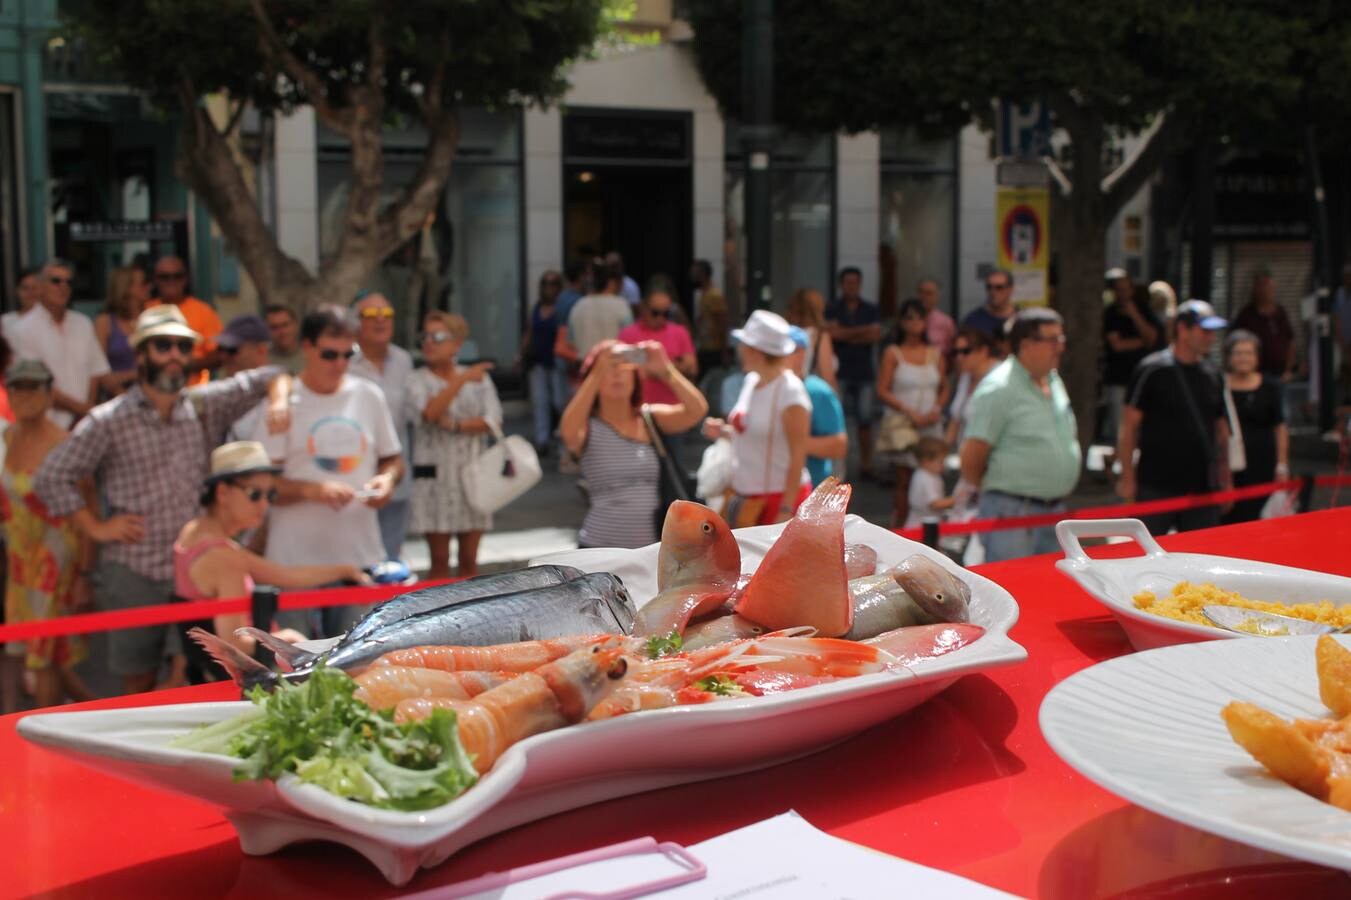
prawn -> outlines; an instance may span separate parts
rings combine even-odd
[[[634,661],[629,678],[591,711],[588,720],[600,720],[635,711],[665,708],[690,702],[700,702],[708,697],[693,701],[684,698],[694,683],[716,671],[733,666],[745,647],[724,645],[690,653],[679,654],[651,661]]]
[[[456,713],[458,733],[464,749],[472,756],[475,769],[481,774],[486,773],[509,747],[528,737],[580,721],[624,680],[629,664],[623,653],[623,642],[615,641],[583,648],[486,691],[469,700],[456,700],[448,698],[419,698],[401,700],[396,707],[395,720],[399,722],[425,719],[437,708],[451,709]]]
[[[375,709],[389,709],[395,707],[401,700],[422,697],[441,697],[460,700],[467,700],[516,677],[517,673],[507,672],[480,672],[476,671],[450,672],[434,669],[387,665],[371,666],[353,678],[358,685],[355,697]]]
[[[613,639],[614,635],[574,635],[565,637],[486,646],[422,646],[391,651],[374,660],[373,666],[399,666],[434,669],[449,672],[477,671],[528,672],[540,666],[560,659],[576,651]]]

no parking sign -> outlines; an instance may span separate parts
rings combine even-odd
[[[1048,301],[1049,217],[1049,197],[1046,188],[1021,188],[999,187],[997,195],[996,223],[999,267],[1012,272],[1014,277],[1013,301],[1020,305],[1046,305]]]

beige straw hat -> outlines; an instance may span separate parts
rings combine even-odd
[[[133,347],[138,347],[145,340],[155,337],[187,338],[197,343],[201,342],[202,336],[189,327],[183,314],[177,305],[170,303],[164,303],[145,310],[138,316],[130,342]]]
[[[208,486],[225,479],[263,472],[279,475],[283,468],[274,464],[261,443],[253,441],[239,441],[221,445],[212,452],[210,459],[211,471],[205,482]]]

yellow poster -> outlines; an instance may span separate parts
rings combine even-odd
[[[1020,306],[1047,305],[1049,298],[1048,283],[1049,251],[1049,197],[1047,188],[998,187],[997,192],[996,224],[997,228],[998,266],[1011,272],[1014,278],[1013,301]]]

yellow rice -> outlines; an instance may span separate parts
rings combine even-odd
[[[1290,604],[1250,600],[1235,592],[1223,590],[1212,583],[1196,584],[1182,582],[1174,586],[1170,595],[1160,598],[1148,590],[1137,594],[1133,598],[1136,607],[1145,612],[1195,624],[1212,626],[1202,613],[1201,608],[1208,605],[1225,605],[1296,617],[1340,628],[1351,624],[1351,606],[1338,607],[1328,600],[1312,603]]]

